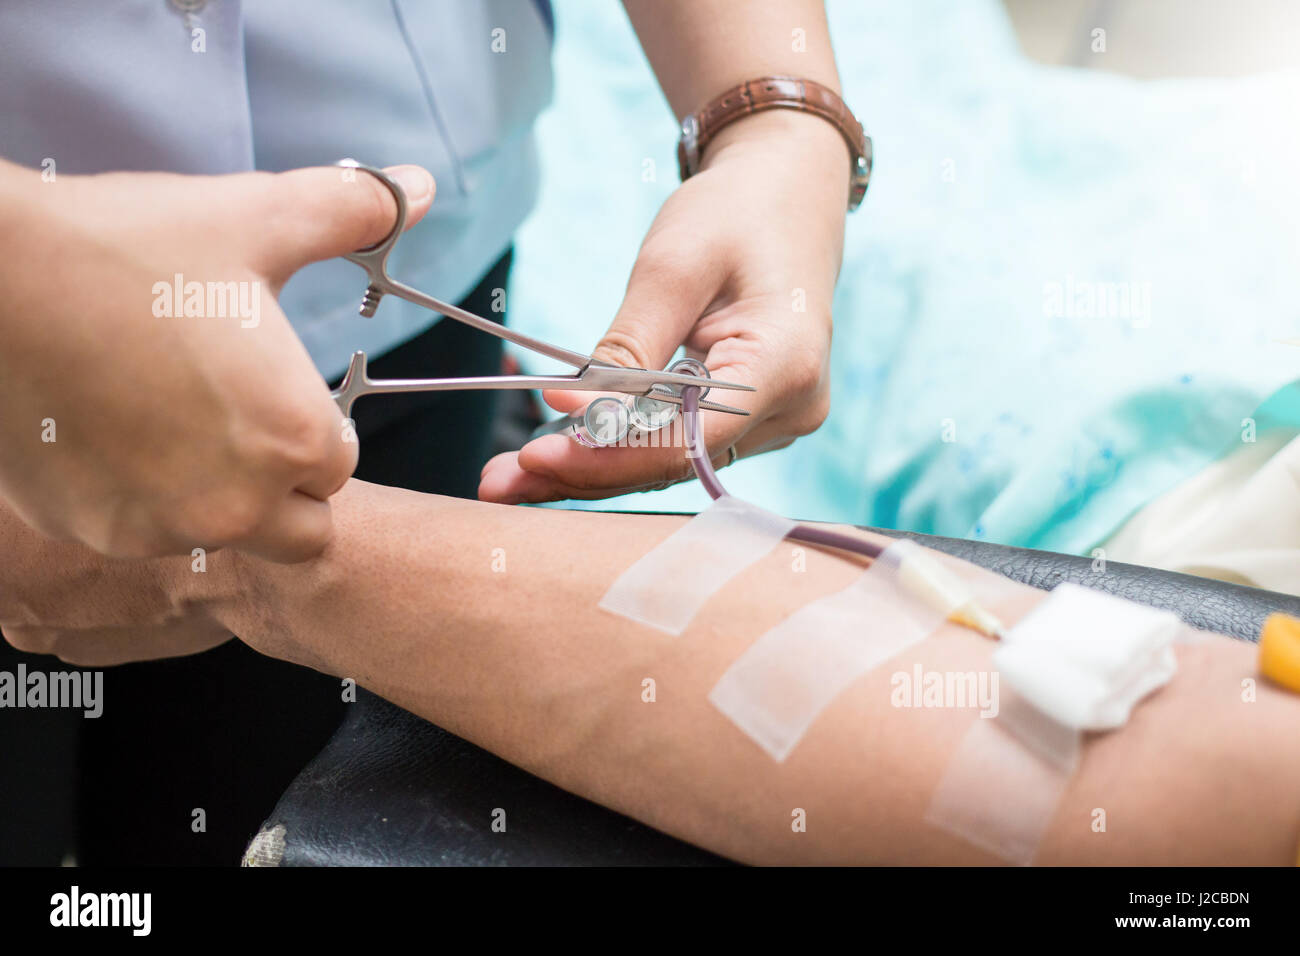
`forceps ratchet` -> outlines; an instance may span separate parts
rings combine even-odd
[[[373,316],[383,296],[390,294],[577,369],[574,374],[477,376],[473,377],[373,380],[368,377],[366,352],[356,351],[338,388],[331,393],[345,416],[350,417],[353,404],[363,395],[378,393],[416,392],[476,389],[552,389],[606,392],[648,396],[660,401],[681,405],[681,387],[702,384],[698,375],[616,366],[513,330],[421,292],[390,277],[387,267],[388,256],[406,227],[407,201],[402,189],[384,170],[345,159],[336,165],[362,171],[376,178],[393,196],[398,214],[392,231],[378,243],[342,257],[364,268],[368,281],[359,313],[364,317]],[[699,408],[747,416],[746,410],[714,402],[700,401]],[[708,379],[708,388],[754,391],[752,386]]]

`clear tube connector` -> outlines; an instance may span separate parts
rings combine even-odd
[[[535,430],[533,438],[544,434],[567,432],[579,443],[592,448],[614,446],[625,440],[633,430],[643,434],[655,432],[667,427],[677,420],[681,412],[680,404],[653,398],[655,390],[673,396],[674,388],[657,384],[649,395],[602,396],[591,401],[585,409],[562,417]],[[671,364],[666,370],[686,374],[694,374],[707,379],[710,373],[701,361],[684,357]],[[701,399],[708,392],[707,388],[701,391]]]
[[[601,447],[619,444],[628,434],[631,427],[631,413],[626,399],[613,396],[601,396],[591,402],[573,424],[573,435],[577,441],[590,447]]]

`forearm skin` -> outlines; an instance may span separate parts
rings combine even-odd
[[[354,482],[336,499],[337,538],[320,560],[289,567],[214,554],[226,584],[217,616],[258,649],[345,677],[559,785],[732,858],[753,863],[977,863],[997,860],[922,823],[923,813],[974,710],[893,708],[889,676],[920,661],[927,670],[987,670],[993,643],[971,632],[947,625],[916,648],[856,682],[824,712],[788,760],[777,765],[706,700],[711,686],[754,639],[796,609],[847,584],[861,571],[857,561],[808,549],[806,571],[794,571],[790,545],[779,547],[725,587],[677,639],[604,612],[596,604],[615,576],[675,529],[682,519],[515,508],[433,497]],[[1143,704],[1125,730],[1092,739],[1038,856],[1042,863],[1290,863],[1300,836],[1300,766],[1292,740],[1300,719],[1300,700],[1260,684],[1256,703],[1241,702],[1241,679],[1255,676],[1252,646],[1219,638],[1182,649],[1176,681]],[[1024,587],[995,609],[1012,621],[1043,595]],[[1106,809],[1108,832],[1093,833],[1091,812]],[[807,833],[790,828],[795,808],[807,811]],[[656,701],[642,701],[644,678],[656,681]]]
[[[624,0],[625,9],[673,111],[679,120],[734,85],[765,75],[791,75],[821,83],[839,92],[839,81],[822,0],[788,0],[778,3],[751,3],[744,0]]]

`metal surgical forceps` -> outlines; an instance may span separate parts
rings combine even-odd
[[[369,281],[360,310],[361,316],[372,317],[383,295],[393,295],[570,366],[578,371],[569,375],[513,375],[448,378],[369,380],[365,351],[355,351],[340,386],[331,394],[345,415],[350,417],[353,404],[362,395],[377,393],[416,392],[471,389],[555,389],[620,393],[652,397],[656,400],[681,405],[681,388],[702,382],[698,375],[615,366],[520,333],[434,298],[391,278],[387,271],[387,258],[404,230],[407,216],[407,202],[402,188],[384,171],[345,159],[336,165],[358,169],[375,177],[392,193],[398,213],[393,230],[379,243],[343,257],[365,268]],[[747,410],[701,400],[699,408],[747,416]],[[707,380],[710,388],[754,391],[753,386]]]

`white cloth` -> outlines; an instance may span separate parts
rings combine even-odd
[[[1108,559],[1195,574],[1300,595],[1300,438],[1294,430],[1265,435],[1256,443],[1247,443],[1142,508],[1101,546]]]

